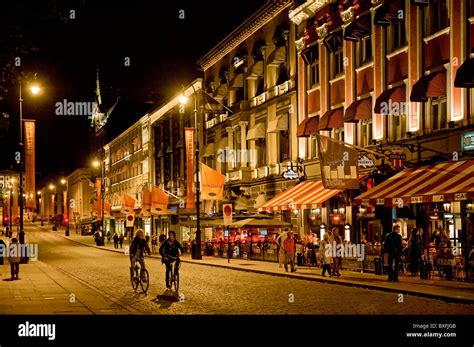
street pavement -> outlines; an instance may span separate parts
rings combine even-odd
[[[40,314],[44,313],[101,314],[107,313],[184,314],[470,314],[474,313],[474,305],[445,302],[428,298],[351,286],[245,271],[237,271],[219,266],[205,266],[184,261],[180,270],[181,283],[178,302],[165,299],[164,267],[158,258],[146,258],[147,268],[150,274],[150,288],[147,296],[134,292],[129,281],[129,257],[123,253],[107,251],[68,240],[58,233],[42,231],[36,226],[27,225],[25,230],[27,235],[27,243],[39,243],[39,260],[21,265],[19,281],[5,281],[9,276],[9,265],[1,266],[0,297],[0,314],[23,313]],[[236,265],[253,267],[243,260],[231,260]],[[277,271],[281,271],[276,264],[269,264],[276,267]],[[70,302],[71,297],[75,297],[75,302]]]

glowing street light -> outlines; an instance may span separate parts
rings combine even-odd
[[[187,98],[185,95],[181,95],[183,96],[180,96],[179,100],[180,104],[184,105],[187,104],[188,100],[188,96]]]
[[[42,89],[38,86],[36,85],[31,87],[30,88],[30,92],[31,90],[32,94],[37,95],[41,90]]]

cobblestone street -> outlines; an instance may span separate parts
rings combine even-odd
[[[165,293],[164,268],[159,259],[146,258],[146,262],[150,275],[150,287],[147,297],[132,290],[129,280],[129,258],[125,255],[88,247],[72,242],[50,232],[41,232],[31,227],[27,227],[28,243],[39,243],[39,261],[61,273],[67,280],[87,284],[90,290],[72,294],[80,301],[92,293],[110,302],[116,308],[108,312],[159,314],[473,314],[473,305],[455,304],[408,295],[403,295],[403,302],[399,302],[399,294],[366,289],[246,272],[207,266],[183,263],[180,271],[181,277],[181,303],[156,298]],[[7,287],[20,282],[3,282],[0,291],[4,298]],[[95,313],[104,313],[103,304],[99,311],[92,302],[88,309]],[[64,296],[65,303],[56,303],[62,305],[67,304],[68,297]],[[35,305],[29,313],[35,313]],[[22,265],[23,270],[31,265]],[[2,276],[6,276],[6,265]],[[54,304],[45,302],[45,305]]]

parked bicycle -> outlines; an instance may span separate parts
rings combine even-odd
[[[135,263],[134,269],[131,272],[131,280],[132,288],[136,291],[139,285],[144,293],[147,293],[149,286],[149,275],[148,271],[140,266],[140,261],[143,259],[137,259]]]

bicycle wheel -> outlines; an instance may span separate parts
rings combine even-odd
[[[179,272],[178,268],[175,268],[174,272],[174,276],[173,283],[174,289],[177,293],[179,289]]]
[[[137,289],[139,280],[138,268],[135,268],[133,274],[131,274],[131,281],[132,287],[135,291]]]
[[[142,276],[144,276],[140,278],[140,285],[142,289],[142,290],[145,294],[148,290],[149,286],[149,274],[147,270],[145,269],[143,269]],[[143,277],[146,281],[144,283],[143,279]]]

